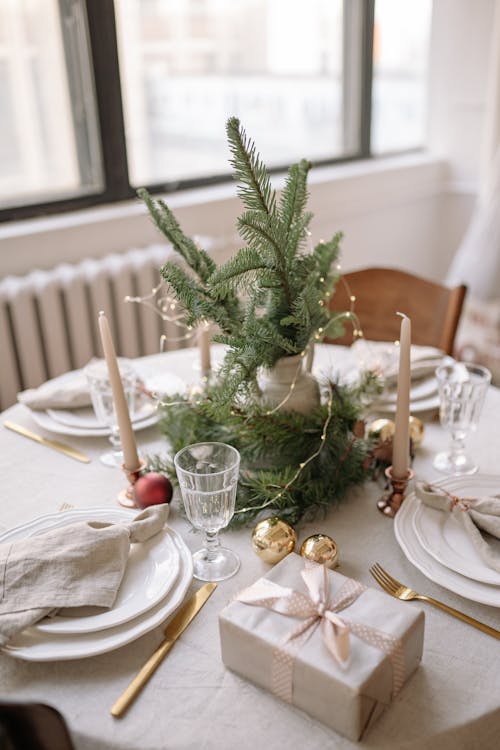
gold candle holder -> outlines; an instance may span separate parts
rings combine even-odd
[[[129,483],[127,487],[119,492],[117,499],[119,504],[128,508],[137,508],[134,498],[134,486],[138,479],[144,472],[146,468],[146,462],[144,459],[140,459],[139,467],[133,471],[129,470],[122,464],[122,468],[126,476]]]
[[[391,465],[385,469],[385,474],[391,486],[377,502],[377,507],[385,516],[394,518],[404,499],[407,491],[408,484],[414,476],[413,470],[409,469],[406,478],[398,478],[393,476]]]

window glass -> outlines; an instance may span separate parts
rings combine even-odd
[[[427,90],[428,56],[432,0],[376,0],[375,7],[371,138],[372,152],[378,154],[420,147],[425,141]]]
[[[224,129],[226,119],[231,115],[239,116],[245,128],[255,141],[266,163],[272,166],[288,164],[303,156],[317,161],[344,155],[343,113],[342,40],[343,35],[342,0],[216,0],[115,0],[115,4],[130,180],[133,185],[161,183],[227,173],[229,169]]]
[[[82,3],[53,0],[1,0],[0,8],[0,207],[45,201],[96,190],[101,186],[101,180],[93,95],[89,90],[90,68]],[[86,135],[85,179],[82,179],[81,157],[77,144],[84,127]],[[78,80],[69,80],[67,69],[78,71]],[[72,12],[64,16],[65,9]]]

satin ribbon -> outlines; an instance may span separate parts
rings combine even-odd
[[[367,625],[350,621],[338,614],[349,607],[367,588],[360,583],[348,577],[336,593],[331,597],[326,566],[306,562],[306,568],[300,572],[309,593],[304,594],[262,578],[237,596],[237,600],[246,604],[263,607],[301,621],[298,626],[286,635],[273,651],[272,678],[272,693],[292,704],[293,692],[293,670],[296,654],[319,626],[323,642],[334,659],[342,666],[346,666],[350,652],[350,633],[387,654],[391,662],[393,670],[392,695],[396,695],[404,684],[405,670],[402,644],[400,640]]]

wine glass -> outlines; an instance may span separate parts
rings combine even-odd
[[[189,445],[178,452],[173,459],[187,516],[195,528],[205,531],[205,547],[193,554],[194,578],[206,581],[219,581],[230,577],[236,573],[240,565],[240,560],[234,552],[220,545],[218,534],[219,530],[227,526],[233,515],[234,511],[239,471],[240,455],[236,449],[227,444],[215,442],[208,442]]]
[[[437,454],[433,464],[435,468],[447,474],[460,475],[474,474],[478,469],[478,465],[465,454],[465,438],[470,428],[475,429],[478,422],[487,390],[491,380],[491,373],[484,367],[472,363],[460,362],[439,366],[436,371],[440,400],[440,417],[441,425],[450,431],[452,439],[450,450]]]
[[[92,404],[98,421],[110,428],[109,440],[113,449],[101,455],[100,459],[103,464],[112,467],[121,467],[124,461],[112,390],[106,360],[98,359],[91,362],[83,369],[88,382]],[[118,358],[118,365],[130,416],[133,416],[137,386],[137,376],[130,362],[123,358]]]

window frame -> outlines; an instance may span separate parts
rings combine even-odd
[[[94,81],[100,145],[103,189],[81,195],[0,209],[0,222],[13,221],[57,214],[130,200],[136,196],[136,189],[129,184],[124,117],[123,113],[114,4],[114,0],[83,0],[86,11],[91,59]],[[356,152],[346,156],[313,161],[313,166],[329,166],[373,158],[370,149],[373,39],[375,0],[343,0],[344,42],[348,39],[355,44],[344,44],[344,92],[356,92],[348,117],[352,117],[358,145]],[[204,177],[144,185],[152,193],[167,193],[230,182],[234,178],[228,173]],[[290,166],[284,163],[269,170],[272,174],[281,173]],[[59,0],[61,11],[65,12],[75,0]],[[356,57],[353,65],[352,49]]]

